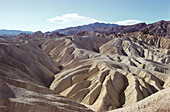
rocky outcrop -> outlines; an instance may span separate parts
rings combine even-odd
[[[40,111],[44,112],[48,111],[53,112],[72,112],[76,111],[85,112],[98,111],[96,112],[111,111],[154,111],[169,111],[169,103],[170,97],[169,93],[170,81],[170,37],[163,35],[158,31],[159,35],[148,32],[136,31],[136,30],[144,28],[145,24],[138,24],[136,28],[135,24],[129,30],[128,27],[123,27],[122,32],[126,31],[130,31],[130,33],[116,34],[102,33],[91,31],[84,31],[75,35],[67,36],[55,32],[51,33],[47,33],[37,32],[26,37],[13,40],[1,39],[0,42],[0,111],[5,112],[34,112],[32,111],[40,112]],[[157,25],[160,26],[165,22],[157,22],[155,26],[156,30],[151,30],[155,28],[149,28],[149,31],[157,32]]]
[[[135,111],[148,112],[169,112],[170,108],[169,106],[170,104],[170,88],[166,88],[166,89],[160,91],[146,98],[145,99],[138,102],[134,104],[127,106],[123,108],[111,111],[109,112],[131,112]]]
[[[74,35],[77,36],[93,36],[102,37],[106,37],[107,35],[103,33],[96,32],[92,31],[84,31],[80,32]]]
[[[59,63],[62,68],[61,72],[54,76],[56,77],[49,88],[61,95],[76,101],[89,105],[96,111],[104,111],[113,110],[121,107],[125,107],[132,104],[144,99],[149,96],[169,86],[169,76],[168,74],[170,70],[169,65],[169,57],[168,53],[169,49],[168,47],[158,46],[155,44],[147,43],[144,39],[142,42],[141,37],[146,36],[146,40],[152,37],[151,35],[142,35],[138,37],[109,37],[97,37],[79,36],[67,37],[49,41],[42,45],[43,50]],[[160,39],[158,38],[166,39],[165,37],[154,37]]]
[[[107,29],[107,33],[112,34],[123,34],[137,32],[141,30],[147,26],[147,24],[145,23],[140,23],[138,24],[125,26],[111,27]]]
[[[6,42],[0,43],[0,111],[3,112],[34,112],[32,111],[41,112],[48,112],[46,111],[55,112],[57,111],[62,112],[67,112],[78,111],[91,112],[92,110],[83,105],[70,100],[60,95],[53,91],[48,88],[53,80],[54,79],[54,75],[60,71],[59,66],[54,60],[53,60],[36,45],[36,42],[32,41],[27,41],[24,43],[16,43]]]
[[[32,34],[30,34],[22,33],[20,34],[15,38],[21,41],[22,40],[38,39],[39,40],[50,38],[57,38],[66,36],[63,34],[61,34],[57,32],[54,32],[50,33],[52,32],[48,33],[43,33],[40,31],[38,31]]]
[[[33,81],[33,82],[42,83],[42,81],[44,85],[49,86],[49,85],[53,79],[54,75],[55,72],[56,74],[59,70],[57,63],[50,59],[47,54],[46,54],[32,42],[29,43],[25,42],[27,43],[16,44],[12,45],[11,43],[0,43],[0,48],[1,54],[0,52],[1,58],[0,56],[1,68],[0,72],[3,76],[10,77],[14,77],[12,78],[18,77],[19,79]],[[36,82],[35,80],[36,78]],[[10,68],[12,69],[9,69]],[[6,72],[7,71],[9,72]]]
[[[148,24],[146,28],[142,30],[144,33],[149,34],[147,33],[154,35],[165,36],[170,37],[170,21],[165,21],[161,20],[163,21],[159,21],[157,22],[152,24]]]
[[[49,89],[42,86],[36,85],[31,83],[16,79],[14,79],[7,77],[0,77],[0,96],[1,94],[0,101],[0,111],[3,112],[46,112],[48,111],[53,112],[69,112],[78,111],[87,112],[91,112],[93,111],[87,108],[87,107],[83,105],[72,101],[62,96],[58,95],[54,92],[49,90]]]

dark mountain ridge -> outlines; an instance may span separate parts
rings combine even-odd
[[[102,23],[97,22],[95,23],[94,23],[86,25],[74,27],[70,27],[65,29],[61,29],[53,31],[53,32],[57,32],[56,31],[60,33],[62,33],[66,35],[72,35],[78,33],[82,31],[98,31],[103,28],[111,27],[120,26],[116,24]]]
[[[170,25],[170,21],[166,21],[162,20],[151,24],[141,23],[136,24],[132,25],[122,26],[124,25],[120,26],[115,24],[96,23],[95,23],[87,25],[80,26],[74,27],[70,27],[65,29],[61,29],[53,31],[53,32],[57,32],[67,35],[73,35],[79,33],[83,31],[93,31],[101,33],[112,34],[120,34],[131,33],[140,31],[144,33],[149,33],[153,35],[168,36],[170,36],[170,31],[169,33]]]

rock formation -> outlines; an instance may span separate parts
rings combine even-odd
[[[49,112],[63,111],[67,112],[74,111],[82,111],[86,112],[88,111],[92,111],[85,106],[72,101],[62,96],[57,94],[56,92],[52,91],[48,88],[53,80],[56,73],[60,72],[59,65],[54,61],[46,54],[35,44],[36,42],[31,41],[23,43],[0,43],[0,98],[0,111],[3,112],[44,112],[51,111]]]
[[[76,111],[85,112],[97,111],[98,112],[111,111],[120,112],[147,111],[151,112],[160,111],[170,111],[169,105],[170,97],[170,39],[168,35],[169,22],[165,25],[164,21],[152,24],[154,27],[147,26],[147,30],[143,30],[132,32],[124,30],[122,35],[114,34],[110,34],[110,32],[100,33],[102,32],[88,31],[83,31],[73,35],[64,35],[57,32],[45,34],[39,31],[29,35],[21,34],[14,40],[10,40],[1,39],[0,42],[0,111],[5,112],[55,112],[72,112]],[[166,32],[160,32],[160,27],[166,29]],[[139,24],[137,28],[145,26],[144,24]],[[135,28],[135,26],[130,26],[131,28]]]
[[[168,38],[160,37],[152,37],[152,35],[142,35],[138,37],[121,37],[119,38],[115,37],[112,39],[108,37],[79,37],[75,36],[71,37],[66,37],[47,42],[42,48],[46,52],[62,66],[62,71],[56,75],[54,80],[49,88],[60,94],[78,102],[81,102],[92,106],[95,111],[106,111],[124,107],[137,102],[169,86],[169,77],[168,75],[170,71],[169,65],[170,61],[169,52],[169,46],[163,46],[166,45],[170,45]],[[160,42],[157,48],[156,42],[151,44],[149,41],[141,40],[142,36],[143,37],[151,39],[160,38]],[[167,40],[162,42],[165,38]]]
[[[72,27],[64,29],[54,31],[52,32],[57,32],[62,33],[68,35],[73,35],[79,33],[83,31],[92,31],[101,33],[114,34],[112,33],[116,34],[118,34],[120,35],[129,33],[138,32],[140,31],[147,34],[163,36],[168,36],[169,38],[170,34],[170,21],[165,21],[161,20],[163,21],[159,21],[155,23],[150,24],[142,23],[137,24],[133,25],[129,25],[125,26],[113,24],[96,23],[91,24],[87,25],[80,26],[76,27]]]

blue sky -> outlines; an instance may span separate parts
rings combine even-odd
[[[0,29],[10,29],[23,30],[36,31],[40,30],[44,32],[46,31],[50,31],[71,26],[75,26],[80,25],[96,22],[117,23],[120,24],[134,24],[139,22],[143,22],[150,23],[162,20],[170,20],[170,0],[0,0]]]

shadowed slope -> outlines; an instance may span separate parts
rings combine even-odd
[[[48,88],[52,81],[53,81],[55,73],[60,72],[58,64],[54,61],[38,47],[37,48],[36,42],[32,41],[26,41],[26,43],[0,43],[0,111],[5,112],[40,112],[44,112],[48,111],[53,112],[60,111],[65,112],[80,111],[88,112],[86,111],[92,111],[84,106],[84,105],[74,102],[66,98],[59,95],[57,95],[57,93],[53,91]]]
[[[23,38],[12,39],[7,43],[8,39],[1,39],[0,42],[0,111],[5,111],[9,112],[18,111],[30,112],[34,111],[38,112],[42,111],[46,112],[47,111],[53,112],[58,111],[70,112],[78,111],[87,112],[92,110],[101,112],[110,110],[121,111],[169,111],[169,93],[168,95],[170,84],[170,40],[168,36],[160,36],[151,33],[157,32],[165,26],[168,30],[168,25],[161,23],[168,23],[166,22],[158,22],[150,28],[151,34],[144,31],[134,32],[133,28],[142,29],[142,24],[138,24],[138,27],[132,26],[129,30],[127,26],[122,31],[132,31],[134,33],[114,34],[109,35],[96,32],[81,32],[75,35],[69,36],[60,35],[59,33],[50,34],[48,33],[44,34],[39,31],[31,35],[31,38],[20,35]],[[51,34],[51,38],[45,36],[49,36]],[[153,105],[159,105],[156,107]],[[168,31],[164,32],[167,34]]]
[[[114,37],[113,39],[104,37],[90,37],[87,36],[83,37],[67,37],[54,40],[48,40],[43,46],[43,50],[50,54],[50,56],[56,60],[62,67],[62,71],[54,76],[55,78],[50,87],[51,89],[60,94],[76,101],[84,103],[90,105],[97,111],[104,111],[111,110],[129,105],[141,100],[156,92],[161,90],[169,86],[169,78],[168,74],[170,70],[169,61],[169,56],[167,52],[169,48],[165,49],[160,48],[156,47],[150,45],[144,41],[140,42],[140,38],[133,39],[132,37],[126,38],[127,37],[118,38]],[[160,52],[158,54],[154,53],[153,49],[160,49]],[[151,56],[146,52],[152,52]],[[97,53],[95,49],[99,49]],[[163,56],[159,57],[160,53]],[[160,61],[162,60],[168,60],[166,61]],[[97,41],[100,40],[100,42]]]

